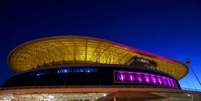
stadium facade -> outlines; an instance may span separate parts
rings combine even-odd
[[[17,73],[8,79],[3,85],[0,91],[0,100],[5,101],[136,101],[143,100],[177,101],[188,101],[190,100],[197,101],[201,98],[199,93],[183,91],[177,81],[183,78],[188,72],[188,67],[184,64],[175,60],[170,59],[151,53],[106,40],[91,37],[81,36],[56,36],[54,37],[50,37],[38,39],[23,43],[11,51],[8,57],[8,65]]]

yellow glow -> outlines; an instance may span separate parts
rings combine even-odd
[[[130,59],[134,56],[140,57],[151,60],[157,62],[157,70],[164,72],[170,75],[171,75],[177,79],[181,79],[187,72],[188,70],[186,66],[178,62],[174,62],[171,60],[162,59],[145,55],[139,54],[139,52],[133,49],[123,45],[109,41],[105,40],[88,37],[74,36],[62,36],[58,37],[52,37],[46,38],[30,41],[19,46],[15,49],[13,50],[9,56],[8,62],[13,69],[18,72],[35,69],[36,68],[42,68],[45,66],[62,65],[83,64],[123,64],[123,65]]]

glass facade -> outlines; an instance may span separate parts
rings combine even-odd
[[[116,71],[114,72],[115,76],[115,82],[120,83],[125,83],[136,84],[140,84],[153,85],[162,86],[170,88],[178,88],[178,86],[177,81],[169,77],[160,75],[153,74],[140,72],[136,72],[120,71]]]
[[[66,67],[50,68],[26,72],[19,74],[16,75],[12,77],[5,82],[3,86],[6,87],[16,87],[21,86],[19,87],[28,86],[72,86],[70,85],[77,86],[75,85],[84,86],[114,86],[112,85],[119,86],[125,86],[140,87],[138,86],[155,87],[173,88],[180,89],[179,85],[175,79],[170,76],[157,71],[135,68],[131,68],[128,66],[123,66],[119,67],[114,65],[110,66],[84,66]]]

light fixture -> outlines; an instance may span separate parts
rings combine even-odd
[[[106,94],[105,92],[103,95],[104,97],[108,95]]]
[[[192,96],[190,95],[192,94],[187,94],[188,97]]]
[[[50,99],[54,99],[54,96],[52,95],[48,95],[49,100]]]

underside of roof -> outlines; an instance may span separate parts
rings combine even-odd
[[[90,37],[78,36],[58,36],[56,37],[51,37],[38,39],[24,43],[24,44],[20,45],[11,52],[8,58],[8,62],[11,67],[17,72],[20,72],[39,68],[43,68],[46,66],[50,66],[54,64],[68,65],[77,64],[117,64],[124,65],[133,57],[139,57],[151,60],[156,62],[157,64],[156,70],[166,73],[172,76],[177,79],[181,79],[188,72],[188,68],[183,64],[178,62],[177,61],[166,58],[143,51],[137,49],[131,48],[121,44],[101,39],[94,38]]]

